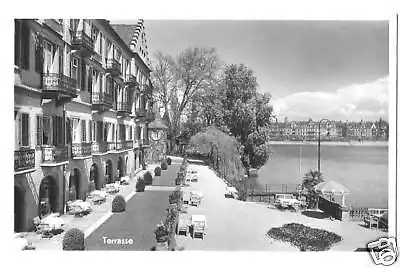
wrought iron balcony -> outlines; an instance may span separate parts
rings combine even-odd
[[[119,76],[121,73],[121,65],[117,60],[113,58],[110,58],[106,60],[106,72],[109,73],[113,76]]]
[[[146,115],[146,110],[142,108],[139,108],[135,110],[135,116],[137,119],[144,118]]]
[[[125,148],[128,149],[132,149],[133,147],[133,141],[125,141]]]
[[[74,143],[73,145],[72,143],[71,152],[72,158],[83,157],[90,156],[92,153],[92,144],[90,143]]]
[[[42,162],[45,163],[57,163],[61,162],[68,161],[69,156],[68,151],[68,146],[52,146],[48,147],[42,147]]]
[[[131,109],[130,109],[132,105],[130,103],[123,101],[125,102],[117,102],[117,114],[123,116],[127,116],[131,113]]]
[[[92,142],[92,148],[91,146],[92,154],[99,153],[104,153],[108,151],[108,147],[106,142]]]
[[[94,51],[94,46],[92,38],[89,36],[83,31],[76,31],[73,36],[71,43],[72,47],[73,50],[77,50],[79,54],[83,57],[89,57]]]
[[[145,148],[149,147],[149,140],[147,139],[139,139],[138,142],[139,147]]]
[[[110,142],[107,142],[107,150],[109,151],[116,150],[116,142],[114,141]]]
[[[133,141],[117,141],[115,146],[116,150],[123,150],[132,149],[133,147]]]
[[[58,73],[51,73],[47,74],[43,74],[43,88],[42,93],[45,98],[73,98],[77,97],[76,80],[62,74]]]
[[[23,150],[14,151],[14,171],[19,171],[31,169],[35,167],[35,150],[33,149],[21,149]]]
[[[91,97],[92,108],[93,110],[102,111],[107,110],[113,108],[113,99],[111,94],[109,94],[102,92],[92,92]]]

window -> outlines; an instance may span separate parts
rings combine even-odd
[[[43,69],[43,73],[47,74],[51,72],[51,68],[53,61],[54,51],[55,49],[53,44],[47,41],[44,41],[44,46],[43,50],[44,56]]]
[[[106,141],[106,139],[104,139],[104,134],[103,136],[101,135],[105,133],[104,132],[103,122],[101,121],[97,121],[96,124],[97,128],[95,129],[97,129],[97,133],[96,140],[97,141],[99,142],[103,140],[104,141]]]
[[[57,146],[61,146],[64,145],[64,137],[63,118],[59,116],[53,116],[53,126],[52,124],[53,132],[53,145]]]
[[[105,123],[104,128],[102,131],[103,131],[103,141],[106,142],[107,142],[108,131],[109,127],[109,123]]]
[[[82,133],[82,142],[86,142],[86,120],[82,120],[81,129],[82,127],[81,135]]]
[[[81,71],[80,66],[80,60],[78,58],[74,57],[72,57],[71,66],[71,78],[72,78],[76,80],[76,84],[77,88],[80,88],[81,84],[82,84],[80,80],[80,75]]]

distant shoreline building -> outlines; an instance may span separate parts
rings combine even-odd
[[[374,141],[387,141],[389,137],[389,123],[381,119],[374,121],[346,122],[340,121],[322,121],[319,128],[318,126],[319,122],[310,119],[306,121],[299,121],[271,122],[270,127],[270,140],[275,141],[313,141],[318,140],[319,132],[320,129],[320,136],[322,141],[343,141],[356,140],[361,141],[365,140]]]

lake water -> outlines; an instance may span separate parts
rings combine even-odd
[[[350,190],[350,194],[346,196],[346,205],[351,205],[354,207],[371,207],[388,208],[388,146],[321,146],[321,171],[326,181],[333,180],[343,185]],[[294,145],[271,145],[273,153],[267,164],[260,169],[258,181],[258,187],[264,189],[266,184],[290,184],[301,183],[304,174],[311,169],[317,170],[317,146],[312,144],[304,145]]]

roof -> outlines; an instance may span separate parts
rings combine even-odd
[[[129,46],[134,41],[136,28],[139,26],[136,24],[130,24],[132,25],[124,24],[111,24],[112,27],[117,33],[124,42]],[[136,35],[136,39],[137,41],[137,37]]]

